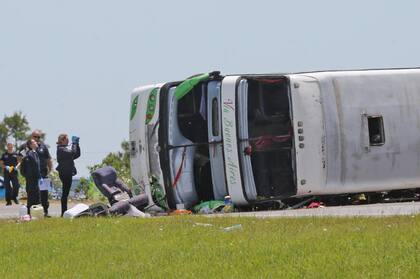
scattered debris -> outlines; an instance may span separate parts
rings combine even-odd
[[[27,209],[26,205],[22,205],[19,210],[19,216],[21,220],[23,216],[27,215],[28,212]]]
[[[222,211],[225,206],[225,202],[224,201],[214,200],[209,200],[211,201],[206,201],[199,204],[193,207],[193,211],[196,213],[201,214],[210,214]]]
[[[317,198],[315,197],[311,197],[309,198],[304,200],[288,208],[289,209],[296,209],[300,208],[305,205],[311,202]]]
[[[28,222],[31,221],[31,216],[28,214],[26,214],[20,217],[20,221],[24,222]]]
[[[227,232],[237,230],[242,230],[243,228],[241,224],[237,224],[235,225],[223,228],[223,231]]]
[[[360,204],[366,203],[367,201],[366,195],[364,193],[360,193],[355,195],[354,195],[351,197],[352,203],[353,204],[355,205]]]
[[[312,202],[307,206],[308,209],[315,208],[321,208],[325,207],[325,204],[322,202],[314,202],[316,201]]]
[[[181,209],[185,209],[185,205],[182,203],[180,204],[176,204],[176,209],[181,210]]]
[[[225,207],[224,205],[223,212],[225,213],[229,213],[233,212],[234,208],[233,203],[231,198],[232,197],[228,195],[224,197],[224,201]]]
[[[71,219],[81,216],[85,211],[89,210],[89,206],[85,204],[81,203],[79,204],[78,204],[64,212],[63,217],[64,218]]]
[[[85,204],[78,204],[64,213],[63,217],[71,219],[83,216],[106,216],[110,215],[117,216],[122,215],[134,217],[150,217],[150,215],[143,212],[140,210],[144,210],[148,203],[147,195],[143,194],[133,196],[131,191],[122,181],[117,178],[117,174],[115,169],[109,166],[105,166],[94,171],[92,175],[95,184],[104,196],[108,198],[110,206],[102,203],[99,203],[89,206]]]
[[[143,212],[137,209],[137,208],[130,204],[130,207],[125,216],[133,217],[137,217],[146,218],[150,217],[150,214],[146,213]]]
[[[192,214],[192,211],[183,209],[179,209],[175,210],[169,213],[169,215],[187,215]]]
[[[32,205],[30,208],[31,221],[32,220],[36,220],[45,218],[44,217],[44,210],[42,206],[40,205]]]
[[[214,225],[207,223],[195,223],[194,226],[208,227],[212,227]]]

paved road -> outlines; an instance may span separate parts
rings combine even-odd
[[[224,214],[222,216],[231,215],[231,216],[268,218],[273,217],[297,217],[320,216],[340,217],[359,216],[383,216],[406,215],[416,215],[420,214],[420,202],[407,202],[403,203],[393,203],[377,204],[361,205],[339,206],[309,209],[284,210],[272,211],[247,212]],[[222,215],[215,215],[220,216]]]
[[[11,218],[18,218],[19,216],[19,210],[22,205],[17,205],[13,204],[12,206],[6,206],[4,201],[0,201],[0,219]],[[50,199],[50,203],[49,214],[54,217],[59,217],[61,214],[61,206],[60,201],[53,200],[52,202]],[[69,201],[68,208],[70,208],[76,204],[78,203],[70,202]],[[22,201],[24,202],[22,203],[26,205],[26,201]]]
[[[420,202],[408,202],[404,203],[393,203],[381,204],[359,205],[307,209],[286,210],[272,211],[244,212],[238,213],[222,214],[206,215],[213,217],[225,217],[229,216],[238,217],[256,217],[261,218],[284,217],[297,217],[320,216],[339,216],[343,217],[354,216],[381,216],[404,215],[416,215],[420,214]],[[20,205],[6,206],[4,203],[0,205],[0,218],[18,218]],[[56,217],[60,216],[61,210],[60,201],[52,201],[50,204],[50,209],[49,211],[51,216]],[[69,208],[78,203],[76,202],[69,202]]]

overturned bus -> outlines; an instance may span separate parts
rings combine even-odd
[[[131,168],[133,181],[148,194],[150,204],[158,204],[162,207],[175,208],[177,204],[183,204],[188,208],[202,201],[223,199],[228,194],[236,206],[245,206],[266,201],[313,196],[385,191],[420,188],[420,69],[391,69],[386,70],[333,71],[290,74],[251,75],[232,75],[222,76],[217,72],[194,76],[183,81],[145,86],[135,89],[131,97],[130,130]],[[160,200],[155,196],[160,193]]]

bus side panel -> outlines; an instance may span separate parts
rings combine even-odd
[[[296,153],[296,172],[297,196],[316,194],[324,191],[326,178],[326,166],[324,122],[319,85],[316,79],[303,76],[290,76],[293,121],[294,133],[294,142]]]
[[[373,71],[323,73],[313,74],[320,82],[326,122],[327,161],[328,171],[326,193],[343,193],[377,191],[400,189],[416,188],[420,186],[420,109],[420,70],[379,70]],[[370,145],[369,117],[381,117],[383,121],[384,143],[377,145]]]
[[[134,193],[145,192],[149,198],[149,204],[151,204],[152,200],[149,181],[150,166],[149,168],[148,145],[147,137],[148,131],[148,125],[146,125],[146,115],[149,96],[152,90],[157,87],[153,85],[138,88],[131,94],[131,109],[132,111],[130,117],[129,129],[130,155],[130,162],[131,174],[134,184]],[[152,120],[155,119],[155,122],[158,117],[159,116],[155,115]]]

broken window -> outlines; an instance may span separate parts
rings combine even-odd
[[[261,78],[259,79],[248,79],[248,129],[250,146],[252,151],[250,155],[254,179],[258,196],[263,197],[272,197],[286,195],[293,193],[295,188],[293,176],[292,161],[292,130],[289,105],[289,82],[284,78]]]
[[[367,117],[368,121],[369,139],[370,146],[380,146],[384,144],[385,142],[385,136],[384,131],[383,120],[382,116],[369,116]]]
[[[190,140],[195,143],[207,142],[208,138],[206,113],[206,105],[207,107],[206,97],[207,85],[205,84],[195,86],[187,95],[178,101],[178,122],[180,131],[182,135]]]
[[[288,89],[288,82],[284,79],[266,79],[264,80],[248,80],[249,87],[248,90],[248,111],[249,137],[254,138],[266,135],[288,135],[291,125],[289,108]]]

